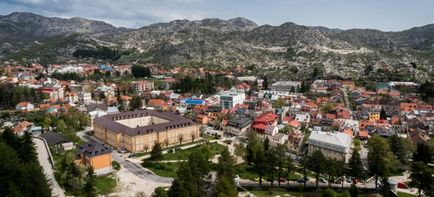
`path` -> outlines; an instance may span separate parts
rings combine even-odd
[[[34,138],[34,140],[38,157],[39,162],[43,169],[48,179],[50,180],[52,189],[52,194],[53,196],[64,197],[65,195],[63,190],[59,185],[56,180],[54,176],[53,167],[50,161],[49,155],[47,147],[45,143],[42,139],[36,138]]]

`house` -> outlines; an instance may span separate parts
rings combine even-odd
[[[313,152],[317,150],[321,151],[325,157],[338,159],[346,161],[350,158],[350,150],[352,142],[352,138],[346,134],[339,132],[327,132],[313,131],[309,137],[308,142],[308,155],[312,155]]]
[[[30,130],[30,127],[34,124],[32,123],[27,121],[23,121],[14,126],[13,130],[16,135],[20,136],[24,135],[24,133]]]
[[[90,103],[92,100],[92,94],[89,92],[81,92],[78,94],[78,98],[79,102],[86,104]]]
[[[275,146],[279,145],[283,145],[288,139],[288,135],[283,133],[278,133],[274,135],[268,135],[267,138],[269,139],[270,143],[270,145]]]
[[[234,135],[242,135],[247,132],[247,131],[250,127],[252,123],[252,121],[250,118],[244,117],[236,117],[227,121],[226,126],[224,126],[224,132]]]
[[[275,126],[277,125],[277,121],[278,117],[277,115],[271,112],[267,112],[269,113],[264,113],[255,118],[253,122],[252,127],[256,132],[262,134],[266,133],[266,129],[268,125]]]
[[[71,150],[75,147],[74,146],[73,142],[65,137],[61,134],[52,132],[48,132],[40,135],[39,137],[44,138],[47,143],[47,144],[51,146],[55,146],[63,149],[64,150]]]
[[[296,120],[302,123],[309,123],[310,121],[310,114],[305,112],[298,112],[296,113],[295,114],[295,120]]]
[[[77,157],[75,162],[79,164],[82,164],[88,167],[94,168],[93,169],[95,174],[97,175],[106,174],[112,172],[112,157],[111,152],[112,152],[106,145],[93,141],[87,143],[80,146],[79,145]]]
[[[151,99],[148,101],[148,105],[155,108],[163,108],[167,106],[167,105],[163,99]]]
[[[16,111],[26,112],[29,111],[33,111],[34,109],[34,105],[29,102],[21,102],[17,104],[16,107]]]

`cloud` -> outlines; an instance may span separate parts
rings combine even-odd
[[[133,27],[139,27],[153,23],[161,22],[165,22],[177,19],[184,19],[195,20],[207,17],[207,13],[198,9],[190,9],[207,1],[203,0],[118,0],[35,0],[7,0],[0,2],[0,7],[2,7],[2,14],[7,14],[16,11],[27,11],[49,16],[72,17],[80,16],[81,17],[105,21],[116,26]]]

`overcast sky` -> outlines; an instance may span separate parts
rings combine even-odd
[[[237,17],[244,17],[252,20],[259,24],[279,25],[285,22],[292,22],[304,25],[346,29],[353,28],[371,28],[389,31],[396,31],[424,25],[434,23],[434,0],[0,0],[0,15],[6,15],[12,12],[21,11],[31,12],[47,16],[70,17],[76,16],[93,19],[102,20],[117,26],[135,28],[159,22],[166,22],[177,19],[185,19],[194,20],[206,18],[218,18],[227,19]]]

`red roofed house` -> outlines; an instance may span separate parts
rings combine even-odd
[[[278,117],[277,115],[271,112],[267,113],[262,114],[255,118],[254,123],[253,121],[252,127],[256,132],[261,133],[265,133],[265,132],[267,125],[269,125],[276,126]]]
[[[162,99],[151,99],[148,101],[148,105],[152,107],[160,107],[162,108],[166,106],[166,104],[164,100]]]
[[[17,104],[16,107],[16,111],[21,111],[23,112],[30,111],[34,110],[34,105],[29,102],[21,102]]]

